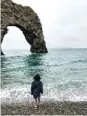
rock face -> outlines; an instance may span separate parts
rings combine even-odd
[[[4,54],[1,49],[1,55],[5,55]]]
[[[48,52],[46,46],[44,39],[42,28],[40,21],[37,15],[30,7],[26,6],[22,7],[24,6],[17,4],[14,3],[10,0],[1,0],[1,44],[3,41],[4,35],[8,32],[7,27],[10,26],[15,26],[19,28],[21,31],[22,29],[23,34],[24,34],[27,41],[30,45],[31,47],[30,51],[33,53],[46,53]],[[21,42],[20,43],[21,45]]]

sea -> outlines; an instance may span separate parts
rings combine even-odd
[[[23,51],[21,52],[17,50],[17,52],[15,51],[9,53],[11,54],[7,55],[1,56],[1,103],[15,103],[31,102],[33,101],[33,97],[31,95],[31,84],[33,80],[33,78],[36,74],[40,74],[41,78],[41,80],[43,83],[43,93],[41,96],[41,100],[44,101],[87,101],[87,49],[78,49],[66,48],[68,49],[62,48],[63,49],[57,48],[53,48],[55,49],[50,49],[49,48],[48,53],[33,54],[28,51]]]

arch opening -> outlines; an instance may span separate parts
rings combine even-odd
[[[8,32],[4,35],[3,40],[1,45],[2,51],[5,55],[13,54],[30,53],[30,46],[28,42],[27,42],[24,34],[23,33],[23,32],[19,27],[15,26],[8,26],[7,28]]]

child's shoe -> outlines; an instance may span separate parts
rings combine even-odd
[[[35,109],[37,109],[37,106],[38,105],[34,104]]]

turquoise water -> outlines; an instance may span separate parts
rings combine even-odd
[[[68,101],[66,100],[73,101],[87,101],[87,49],[50,49],[48,54],[24,54],[18,55],[20,54],[14,55],[14,54],[7,56],[1,56],[1,90],[2,94],[1,95],[2,103],[7,102],[7,103],[16,102],[23,102],[29,100],[30,103],[33,100],[31,95],[30,94],[30,87],[31,83],[33,80],[33,76],[35,76],[38,72],[41,76],[44,87],[44,93],[42,96],[42,100],[49,100],[64,101],[62,100]]]

